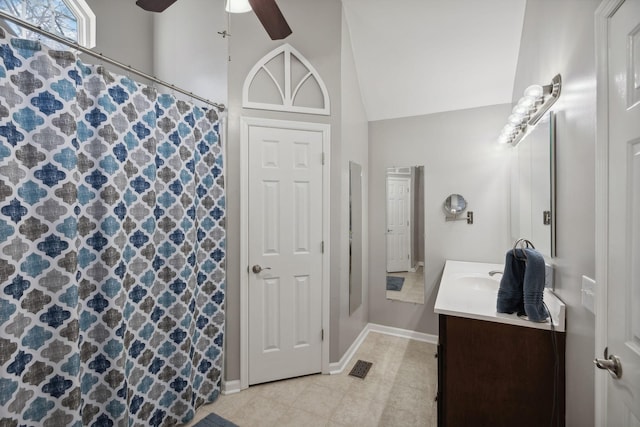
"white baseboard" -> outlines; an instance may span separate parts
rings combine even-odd
[[[240,392],[241,391],[240,380],[233,380],[229,381],[223,381],[222,384],[222,389],[221,391],[223,395],[228,395]]]
[[[399,328],[376,324],[368,323],[341,358],[340,361],[329,364],[329,370],[328,374],[333,375],[339,374],[343,372],[349,364],[351,360],[369,333],[374,332],[425,342],[438,345],[438,336]],[[222,386],[222,394],[227,395],[239,392],[241,391],[240,380],[234,380],[230,381],[223,381]]]
[[[410,268],[409,272],[417,272],[417,271],[419,267],[423,267],[424,269],[424,262],[420,261],[418,262],[417,262],[415,266]]]
[[[368,333],[368,324],[367,324],[342,357],[339,362],[329,363],[329,374],[333,375],[341,373],[348,365],[353,356],[356,352],[366,337]]]
[[[330,363],[329,374],[341,374],[348,365],[362,343],[365,339],[369,332],[375,332],[400,337],[433,344],[437,345],[438,341],[438,336],[404,329],[391,327],[377,324],[368,323],[341,358],[339,362]]]
[[[433,344],[438,344],[438,336],[404,329],[392,327],[376,324],[369,323],[366,328],[368,331],[381,333],[394,336],[425,342]]]

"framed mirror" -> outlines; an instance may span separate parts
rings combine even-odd
[[[363,257],[362,250],[362,166],[354,162],[349,162],[349,311],[350,315],[361,306],[362,300],[362,261]]]
[[[512,151],[511,186],[511,207],[510,212],[512,241],[522,238],[528,239],[533,243],[537,250],[547,257],[555,256],[555,128],[555,118],[552,111],[541,118],[531,132],[522,139]]]
[[[425,293],[424,267],[425,255],[424,166],[409,166],[388,168],[386,173],[386,294],[388,299],[423,304]]]

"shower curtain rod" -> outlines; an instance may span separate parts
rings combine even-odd
[[[123,69],[134,74],[188,96],[201,102],[215,107],[222,111],[226,110],[224,104],[219,104],[194,94],[194,93],[186,90],[164,81],[156,77],[139,70],[99,53],[52,33],[30,23],[21,20],[0,10],[0,17],[32,31],[70,47],[81,52]]]

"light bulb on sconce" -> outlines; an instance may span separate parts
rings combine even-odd
[[[556,101],[560,95],[561,87],[561,77],[558,73],[552,80],[551,84],[545,86],[539,85],[531,85],[526,88],[524,92],[524,96],[519,100],[512,110],[512,114],[508,116],[507,123],[501,132],[498,138],[498,144],[510,143],[515,146],[519,142],[550,108]]]
[[[507,118],[508,122],[515,125],[519,125],[526,121],[527,117],[528,116],[524,114],[514,113]]]
[[[226,2],[225,11],[229,13],[245,13],[251,11],[252,9],[248,1],[249,0],[227,0]]]
[[[528,96],[526,96],[521,98],[518,102],[517,106],[520,106],[527,109],[527,110],[531,110],[534,106],[536,103],[536,98]]]
[[[529,113],[530,109],[531,108],[518,104],[513,108],[512,113],[515,114],[525,116]]]
[[[507,123],[503,128],[500,134],[498,139],[498,143],[505,144],[510,142],[517,136],[521,129],[524,125],[524,121],[519,123]]]
[[[525,97],[541,98],[544,94],[544,90],[542,86],[540,85],[531,85],[525,89],[524,94]]]
[[[501,134],[499,137],[497,142],[500,144],[506,144],[511,141],[511,137],[512,136],[508,135]]]
[[[503,128],[503,132],[512,132],[518,129],[518,126],[515,124],[511,123],[507,123]]]

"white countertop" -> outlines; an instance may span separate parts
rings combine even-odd
[[[542,322],[533,322],[524,317],[519,317],[515,314],[496,313],[497,295],[502,274],[497,274],[492,277],[488,273],[493,270],[504,271],[504,264],[496,264],[447,260],[445,266],[434,308],[435,313],[533,328],[551,330],[551,324],[549,320]],[[566,308],[564,303],[549,289],[544,290],[544,301],[551,313],[555,330],[565,332],[565,318]]]

